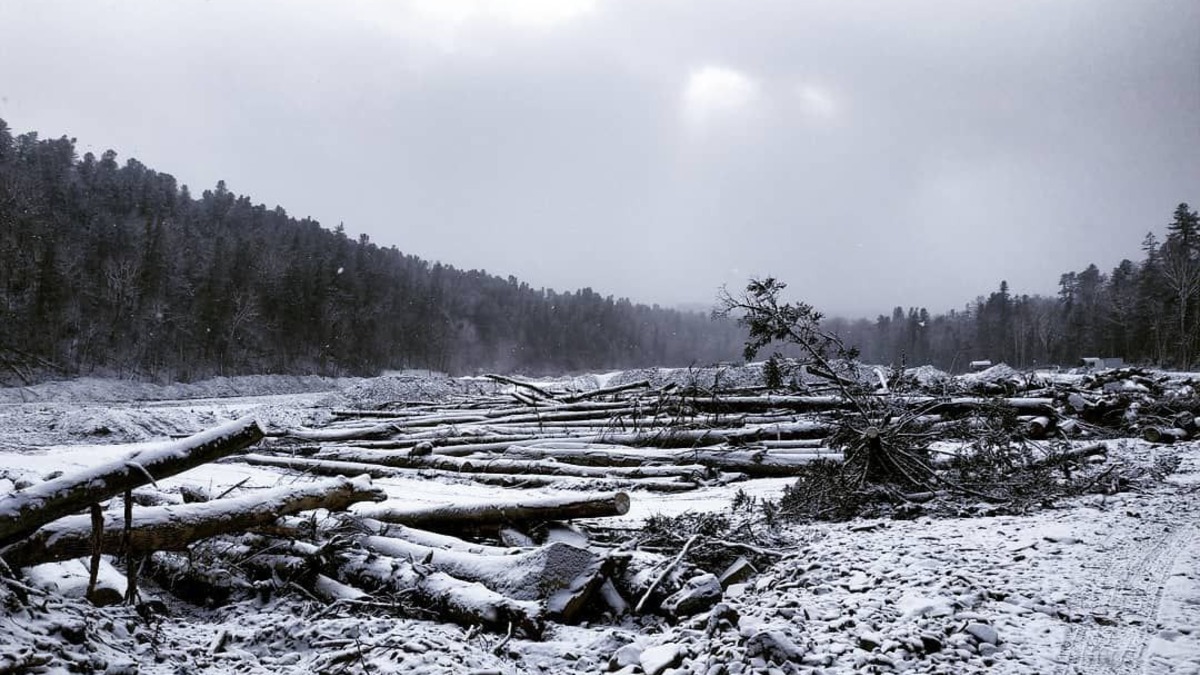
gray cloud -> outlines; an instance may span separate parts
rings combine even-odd
[[[767,272],[789,280],[798,294],[828,311],[873,314],[897,304],[953,308],[1007,279],[1017,292],[1050,292],[1060,272],[1133,256],[1145,231],[1162,228],[1177,201],[1200,202],[1200,6],[1190,0],[1132,3],[1121,0],[973,2],[522,0],[498,4],[467,0],[236,3],[229,0],[84,2],[17,0],[0,7],[0,114],[17,130],[78,136],[81,149],[114,149],[174,175],[198,192],[220,180],[258,199],[415,254],[563,289],[585,286],[649,303],[709,303],[717,286]]]

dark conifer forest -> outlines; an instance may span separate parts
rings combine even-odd
[[[341,225],[330,231],[311,219],[290,217],[281,207],[271,209],[229,191],[223,182],[195,197],[169,174],[152,170],[133,158],[120,163],[116,152],[77,157],[74,138],[40,139],[35,132],[16,135],[0,120],[0,376],[9,381],[92,374],[174,380],[249,373],[373,374],[385,369],[426,368],[464,373],[487,369],[541,372],[708,363],[737,356],[741,332],[730,322],[716,322],[706,315],[645,306],[584,289],[563,294],[475,270],[464,271],[346,236]]]
[[[916,365],[930,363],[946,370],[963,371],[971,360],[989,360],[1019,367],[1077,364],[1082,357],[1122,357],[1126,362],[1184,369],[1194,367],[1200,359],[1200,216],[1185,203],[1179,204],[1168,218],[1169,209],[1147,223],[1130,223],[1130,234],[1148,231],[1141,243],[1141,261],[1124,259],[1106,274],[1093,264],[1080,271],[1061,274],[1056,297],[1012,293],[1003,280],[996,290],[956,311],[934,316],[924,308],[895,308],[890,315],[881,315],[874,321],[832,321],[832,326],[848,344],[858,345],[866,362]]]
[[[494,370],[537,372],[705,364],[737,358],[743,334],[732,322],[601,295],[589,289],[560,293],[476,270],[465,271],[347,236],[341,225],[331,230],[229,191],[223,182],[195,197],[171,176],[111,152],[77,155],[74,138],[40,139],[35,132],[16,135],[0,119],[0,381],[9,382],[91,374],[171,380],[254,373],[374,374],[386,369],[427,368],[460,373]],[[1200,218],[1185,203],[1170,216],[1130,225],[1130,233],[1146,231],[1140,261],[1124,260],[1106,274],[1096,266],[1060,275],[1058,296],[1014,295],[1005,283],[961,309],[934,316],[926,308],[898,308],[873,320],[826,319],[827,325],[871,363],[927,365],[960,372],[972,360],[987,359],[1020,367],[1075,363],[1083,356],[1122,356],[1127,362],[1188,368],[1200,357]],[[772,272],[786,281],[787,269]]]

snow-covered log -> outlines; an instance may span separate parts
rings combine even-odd
[[[134,453],[122,459],[44,482],[0,496],[0,546],[10,544],[32,533],[40,527],[126,491],[238,452],[263,438],[263,432],[252,417],[244,418],[184,439]]]
[[[1168,444],[1189,439],[1189,434],[1185,429],[1179,428],[1171,428],[1150,426],[1146,427],[1142,430],[1142,438],[1151,443]]]
[[[480,583],[464,581],[407,560],[383,555],[363,549],[352,549],[338,552],[338,573],[353,586],[401,596],[411,603],[439,617],[467,627],[481,625],[491,630],[503,633],[508,631],[538,639],[544,630],[544,610],[539,602],[512,599],[489,589]]]
[[[652,478],[675,477],[684,478],[705,473],[706,469],[698,464],[671,466],[622,467],[591,467],[544,461],[530,461],[511,459],[501,457],[465,458],[436,455],[414,456],[368,450],[345,449],[330,451],[318,458],[340,461],[371,463],[400,468],[421,469],[434,469],[456,472],[575,476],[594,478]]]
[[[427,547],[404,540],[370,535],[359,541],[362,545],[378,553],[395,558],[408,558],[461,580],[477,582],[507,597],[518,600],[546,602],[551,616],[571,621],[602,581],[601,574],[604,568],[604,558],[582,548],[559,542],[508,556],[480,555],[461,551]]]
[[[353,479],[340,478],[278,488],[237,497],[184,505],[141,508],[134,511],[132,528],[128,534],[128,549],[138,552],[186,549],[190,543],[216,535],[244,531],[273,523],[278,517],[314,509],[343,510],[352,504],[364,501],[382,501],[385,497],[383,491],[371,485],[369,478],[365,476]],[[44,527],[29,537],[0,550],[0,557],[15,567],[74,558],[90,553],[92,529],[88,516],[70,516]],[[111,513],[105,517],[103,551],[117,553],[122,547],[124,522],[121,514]]]
[[[474,543],[446,534],[406,526],[401,524],[384,522],[364,517],[358,521],[374,535],[403,540],[432,549],[449,550],[479,555],[511,555],[522,552],[522,548],[514,548]]]
[[[125,575],[114,567],[108,560],[102,560],[99,566],[96,584],[89,598],[88,591],[90,576],[88,566],[82,559],[37,565],[24,571],[24,580],[32,586],[56,593],[65,597],[86,599],[98,606],[115,605],[121,603],[125,596],[126,582]]]
[[[325,429],[297,429],[289,430],[283,435],[286,437],[319,442],[327,442],[353,440],[368,440],[389,438],[397,433],[398,429],[395,424],[378,424],[364,427],[345,427]]]
[[[508,384],[531,391],[542,397],[549,399],[554,399],[558,396],[536,385],[509,377],[496,374],[486,374],[485,378],[504,384]]]
[[[559,399],[566,402],[574,402],[596,397],[608,395],[636,389],[650,388],[651,384],[649,380],[640,380],[634,382],[591,390],[570,395],[560,396]]]
[[[798,473],[800,467],[817,460],[842,461],[843,454],[827,450],[811,449],[805,452],[783,452],[762,450],[748,451],[737,451],[720,448],[708,448],[675,451],[635,450],[597,446],[583,447],[527,446],[511,446],[504,455],[528,460],[551,459],[567,463],[588,466],[643,466],[654,463],[701,465],[715,469],[744,473],[751,476],[786,476]]]
[[[366,474],[373,478],[397,477],[402,478],[435,477],[469,481],[503,487],[525,488],[553,486],[575,489],[585,489],[599,480],[602,484],[594,489],[643,490],[657,492],[682,492],[697,488],[696,482],[655,478],[623,478],[609,475],[585,477],[566,475],[464,472],[458,469],[399,468],[372,463],[292,457],[279,457],[256,454],[237,456],[237,461],[254,465],[280,467],[312,475],[335,476],[354,476]],[[723,476],[727,481],[737,476]]]
[[[618,492],[613,494],[534,498],[505,503],[445,504],[422,508],[398,508],[381,506],[360,511],[361,515],[381,521],[434,531],[453,532],[468,528],[488,527],[541,521],[618,516],[628,513],[630,502],[629,494]]]

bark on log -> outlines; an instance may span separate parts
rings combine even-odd
[[[86,599],[96,606],[109,606],[121,603],[125,595],[126,580],[124,575],[107,560],[103,560],[97,565],[94,588],[91,578],[92,570],[81,560],[76,560],[38,565],[24,571],[24,578],[31,586],[56,593],[65,597]]]
[[[237,570],[216,562],[194,563],[189,556],[175,552],[159,551],[149,557],[148,574],[159,586],[177,597],[192,603],[210,607],[224,606],[233,597],[250,597],[254,591],[253,585]]]
[[[451,535],[406,526],[401,524],[385,522],[368,517],[359,518],[360,523],[375,535],[406,541],[433,549],[449,550],[478,555],[511,555],[523,552],[521,548],[495,546],[470,542]]]
[[[359,543],[383,555],[413,560],[458,579],[477,582],[504,596],[518,600],[545,602],[550,615],[569,622],[583,609],[591,595],[599,586],[605,566],[604,559],[582,548],[558,542],[509,556],[478,555],[459,551],[430,548],[404,540],[381,537],[365,537]]]
[[[1050,465],[1057,465],[1062,463],[1075,461],[1095,455],[1107,453],[1107,445],[1103,443],[1098,443],[1051,454],[1031,462],[1031,467],[1040,467]]]
[[[485,415],[490,418],[501,418],[513,415],[534,412],[548,413],[559,412],[573,412],[586,411],[601,412],[626,408],[638,403],[643,409],[652,410],[658,408],[658,402],[654,401],[641,404],[637,402],[623,401],[602,402],[582,401],[580,402],[563,404],[557,403],[536,406],[533,410],[526,406],[501,408],[486,411]]]
[[[700,465],[714,469],[738,472],[753,476],[790,476],[801,466],[821,459],[838,462],[844,458],[841,453],[813,448],[804,451],[788,450],[779,451],[759,450],[745,451],[720,448],[702,448],[694,450],[662,451],[649,449],[633,450],[600,446],[576,448],[540,446],[511,446],[504,455],[528,460],[549,459],[584,466],[645,466],[656,463]]]
[[[522,524],[534,521],[564,520],[618,516],[628,513],[630,503],[629,494],[618,492],[613,494],[538,498],[507,503],[447,504],[423,508],[396,508],[380,507],[359,511],[363,516],[388,523],[395,523],[421,529],[444,532],[460,531],[465,527],[478,527]]]
[[[844,456],[840,453],[833,452],[823,453],[801,454],[788,453],[773,454],[766,450],[754,451],[699,450],[680,454],[680,459],[686,459],[698,464],[722,471],[738,472],[753,477],[784,477],[798,475],[809,465],[816,461],[843,462]]]
[[[412,479],[445,478],[456,481],[468,480],[474,482],[497,486],[518,488],[559,486],[576,489],[585,489],[592,485],[594,489],[642,490],[658,492],[681,492],[696,489],[697,483],[648,478],[615,478],[608,476],[595,478],[561,475],[538,475],[499,473],[475,473],[450,470],[415,468],[401,468],[357,461],[344,461],[248,454],[235,459],[252,465],[271,466],[290,469],[312,475],[345,476],[369,475],[373,478],[391,478]]]
[[[329,442],[353,440],[369,440],[389,438],[399,432],[396,424],[380,424],[367,427],[349,427],[318,429],[299,429],[289,430],[284,433],[285,437],[318,442]]]
[[[649,380],[641,380],[621,385],[617,385],[559,397],[559,399],[565,402],[575,402],[591,398],[642,388],[650,388],[651,384]]]
[[[500,457],[464,458],[435,455],[417,457],[365,450],[346,449],[330,451],[317,459],[370,463],[400,468],[421,469],[425,468],[456,472],[575,476],[594,478],[658,478],[669,477],[686,478],[706,473],[705,467],[697,465],[630,467],[593,467],[547,462],[517,460]]]
[[[364,501],[383,501],[386,497],[382,490],[371,486],[369,479],[361,477],[356,479],[336,479],[274,489],[259,493],[195,504],[143,508],[136,511],[128,540],[129,552],[142,552],[186,549],[192,542],[221,534],[244,531],[274,522],[278,517],[314,509],[343,510],[352,504]],[[0,557],[14,567],[69,559],[86,555],[90,548],[91,525],[88,516],[70,516],[40,529],[34,535],[0,550]],[[107,552],[115,552],[121,549],[123,535],[122,515],[111,512],[105,519],[103,549]]]
[[[507,384],[522,388],[527,389],[547,399],[556,399],[557,395],[546,390],[536,385],[497,374],[488,374],[483,377],[500,383]]]
[[[441,618],[466,626],[482,625],[491,630],[504,633],[511,629],[515,632],[535,639],[540,637],[544,629],[543,609],[538,602],[514,600],[493,591],[478,583],[459,580],[444,573],[422,568],[411,562],[361,550],[348,550],[338,554],[338,570],[345,580],[356,586],[399,594],[420,607],[433,612]]]
[[[1151,443],[1170,444],[1179,441],[1187,440],[1189,435],[1186,430],[1179,428],[1151,427],[1147,427],[1142,430],[1142,438]]]
[[[121,460],[60,477],[0,496],[0,546],[8,545],[32,533],[41,526],[132,489],[238,452],[260,440],[264,434],[252,417],[247,417],[196,435],[152,449],[136,452]]]
[[[1035,439],[1044,438],[1054,426],[1054,422],[1053,418],[1045,416],[1036,416],[1026,421],[1026,432],[1029,437]]]

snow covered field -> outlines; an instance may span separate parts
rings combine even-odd
[[[493,673],[558,672],[745,673],[972,672],[1025,673],[1200,673],[1200,443],[1171,445],[1181,464],[1165,481],[1140,490],[1078,498],[1029,515],[971,516],[784,526],[784,555],[775,565],[727,591],[723,605],[674,626],[653,616],[598,626],[554,626],[543,642],[521,641],[378,611],[347,615],[295,594],[202,610],[147,589],[168,604],[168,616],[149,622],[125,607],[96,609],[80,601],[54,599],[40,612],[9,608],[0,628],[0,671],[27,656],[28,673],[65,666],[60,656],[39,666],[35,655],[72,653],[71,661],[98,672],[330,672]],[[321,425],[332,409],[386,387],[388,396],[430,397],[469,393],[488,386],[480,382],[423,378],[334,382],[314,379],[285,385],[265,379],[220,396],[203,387],[170,397],[121,383],[95,381],[0,393],[0,492],[47,475],[116,459],[134,449],[253,413],[267,429]],[[633,528],[650,515],[725,510],[736,491],[773,499],[791,479],[760,479],[696,492],[632,494],[632,510],[618,522]],[[217,494],[236,485],[247,491],[306,479],[269,468],[217,462],[158,483],[164,491],[191,484]],[[376,482],[397,505],[495,499],[505,488],[428,479],[380,478]],[[1110,442],[1110,455],[1150,463],[1161,450],[1142,441]],[[620,383],[622,374],[593,377],[584,387]]]

